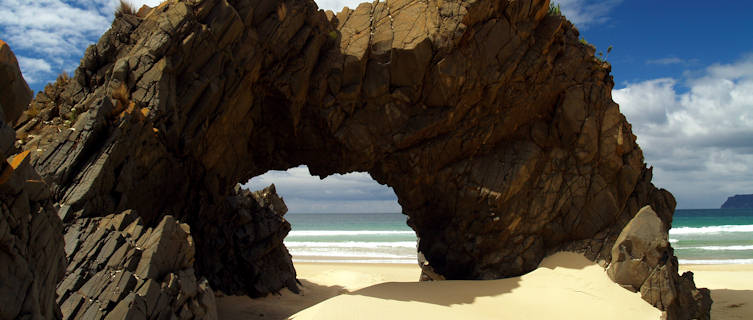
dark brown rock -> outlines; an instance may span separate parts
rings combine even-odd
[[[196,319],[217,319],[216,306],[214,302],[214,292],[204,279],[197,279],[193,267],[195,250],[189,227],[177,221],[171,216],[165,216],[155,228],[146,228],[136,212],[129,210],[122,213],[103,217],[79,218],[69,224],[65,239],[78,244],[68,252],[69,267],[65,279],[57,287],[58,301],[64,319],[73,319],[94,317],[100,319],[163,319],[188,315]]]
[[[4,41],[0,39],[0,97],[2,97],[2,101],[0,101],[0,109],[2,112],[0,118],[11,127],[26,109],[32,97],[32,92],[22,75],[16,57],[9,47]]]
[[[198,244],[206,256],[196,262],[198,270],[212,270],[207,276],[211,283],[227,293],[249,295],[253,297],[259,297],[286,287],[294,292],[298,292],[295,270],[292,265],[291,257],[283,243],[284,238],[290,230],[290,225],[283,217],[288,208],[277,194],[274,185],[256,192],[241,189],[237,184],[231,196],[226,199],[227,206],[223,214],[205,217],[199,227],[207,234],[215,235]]]
[[[65,266],[65,258],[63,245],[62,226],[50,197],[49,189],[31,165],[29,151],[18,152],[14,146],[15,133],[10,126],[27,106],[31,97],[31,92],[21,76],[15,57],[6,44],[0,40],[0,181],[0,319],[60,319],[61,315],[55,299],[55,285],[63,278]]]
[[[612,246],[623,228],[644,205],[651,205],[667,229],[676,203],[669,192],[654,187],[631,128],[611,98],[613,83],[609,65],[594,58],[594,48],[579,43],[577,29],[561,16],[547,16],[548,2],[499,0],[422,2],[410,0],[362,4],[334,15],[318,11],[313,1],[256,1],[194,0],[164,3],[143,16],[123,15],[85,55],[75,74],[50,101],[59,101],[57,114],[69,117],[67,124],[59,115],[50,120],[30,119],[19,131],[23,148],[32,151],[33,164],[51,187],[65,222],[135,208],[145,226],[155,226],[166,212],[189,224],[196,244],[196,271],[218,289],[256,296],[294,285],[294,272],[281,242],[289,227],[280,216],[257,208],[259,204],[234,186],[264,172],[305,164],[318,176],[361,170],[394,189],[410,225],[420,238],[419,249],[431,270],[448,279],[489,279],[522,274],[535,268],[546,254],[562,249],[577,250],[592,259],[610,261]],[[668,275],[657,278],[682,291],[691,280]],[[702,300],[679,299],[676,305],[693,311]]]

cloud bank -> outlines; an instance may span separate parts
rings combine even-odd
[[[368,173],[359,172],[342,175],[336,174],[323,179],[310,175],[306,166],[301,166],[285,171],[270,171],[265,174],[251,179],[244,187],[253,190],[261,189],[274,183],[278,192],[282,196],[290,211],[296,213],[344,213],[361,212],[366,213],[401,212],[401,208],[397,202],[397,198],[393,190],[389,186],[379,184],[371,178]]]
[[[612,91],[614,100],[620,104],[621,110],[632,124],[648,164],[654,166],[654,183],[673,192],[678,201],[678,208],[718,208],[728,196],[741,193],[753,193],[753,54],[734,63],[712,65],[695,76],[684,79],[663,78],[627,84],[624,88]],[[686,91],[678,91],[680,85],[688,87]]]

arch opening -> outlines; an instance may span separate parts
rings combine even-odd
[[[271,171],[251,179],[242,187],[252,190],[260,190],[274,183],[277,193],[283,198],[288,210],[284,217],[291,225],[291,230],[285,239],[285,245],[292,256],[293,263],[304,262],[343,263],[390,263],[413,264],[417,263],[417,238],[414,231],[407,225],[407,219],[397,201],[397,197],[392,189],[373,180],[368,173],[356,172],[345,174],[334,174],[323,179],[310,175],[306,166],[299,166],[285,171]]]

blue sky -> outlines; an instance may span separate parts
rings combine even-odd
[[[606,59],[611,62],[615,83],[613,97],[632,124],[649,165],[654,167],[654,184],[672,191],[678,201],[678,208],[718,208],[727,196],[739,193],[753,193],[753,42],[750,35],[753,31],[753,1],[727,0],[714,1],[562,0],[560,4],[564,15],[574,22],[585,39],[603,52],[610,44],[614,49]],[[117,0],[0,0],[0,38],[8,42],[17,55],[24,75],[33,90],[38,91],[61,72],[74,70],[87,46],[95,41],[109,26]],[[308,175],[305,166],[283,172],[272,172],[251,181],[248,185],[254,188],[274,182],[293,212],[393,212],[401,210],[389,187],[379,185],[363,173],[332,176],[322,181]],[[359,1],[347,0],[319,0],[319,7],[339,11],[343,6],[356,7]],[[132,0],[134,6],[158,4],[160,0]]]

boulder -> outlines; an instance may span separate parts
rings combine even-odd
[[[668,241],[668,229],[649,205],[642,208],[630,222],[623,229],[612,248],[612,260],[607,269],[608,276],[617,283],[633,291],[640,291],[643,299],[660,309],[666,311],[669,319],[710,319],[711,302],[709,289],[697,289],[694,284],[692,272],[687,272],[679,277],[677,260]]]
[[[642,208],[624,228],[617,239],[612,249],[612,261],[607,270],[610,277],[619,284],[627,286],[633,291],[638,291],[651,274],[654,267],[665,264],[671,255],[667,232],[662,222],[649,205]]]

